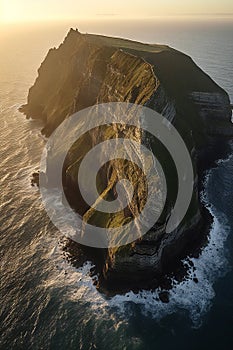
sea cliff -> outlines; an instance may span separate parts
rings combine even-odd
[[[233,137],[233,127],[231,121],[232,112],[228,95],[186,55],[165,45],[151,45],[123,39],[81,33],[77,30],[71,29],[62,44],[57,48],[50,49],[38,72],[38,76],[28,95],[28,101],[20,110],[28,117],[44,120],[43,134],[48,137],[64,120],[77,111],[96,104],[107,102],[128,102],[144,105],[160,113],[174,125],[184,140],[192,158],[195,178],[193,198],[186,215],[178,227],[171,234],[166,234],[166,223],[174,203],[177,191],[170,160],[163,149],[154,141],[149,139],[152,149],[157,149],[162,163],[169,175],[168,179],[169,197],[160,219],[150,231],[138,241],[123,247],[107,249],[89,249],[68,241],[66,248],[75,263],[86,258],[77,258],[84,255],[96,263],[100,284],[104,289],[111,290],[122,288],[151,288],[157,285],[163,276],[179,266],[180,260],[188,254],[196,254],[206,239],[206,233],[211,222],[211,217],[201,202],[202,181],[206,170],[213,166],[216,160],[226,156],[228,149],[228,139]],[[83,201],[78,187],[77,174],[81,160],[92,147],[103,140],[114,137],[111,128],[107,126],[90,132],[75,143],[67,155],[63,170],[63,182],[67,198],[74,209],[84,216],[88,222],[92,222],[103,227],[112,227],[123,224],[131,217],[140,212],[145,196],[144,178],[138,168],[120,161],[113,163],[109,162],[100,175],[100,192],[114,197],[114,191],[119,172],[125,173],[137,189],[138,196],[134,198],[129,209],[112,217],[99,215]],[[126,130],[118,129],[114,131],[116,136],[123,135],[140,142],[143,136],[134,127]]]

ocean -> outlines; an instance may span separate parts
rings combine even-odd
[[[165,304],[158,300],[158,292],[143,291],[137,295],[132,292],[108,298],[96,291],[89,274],[92,265],[90,261],[79,269],[75,269],[67,261],[62,250],[62,236],[49,220],[42,205],[38,190],[31,186],[31,174],[39,169],[41,153],[46,142],[39,132],[43,125],[38,121],[27,120],[18,111],[19,106],[25,103],[29,87],[33,84],[39,67],[49,48],[59,45],[71,26],[79,28],[83,32],[91,32],[124,37],[145,42],[167,44],[190,55],[196,63],[227,91],[233,104],[233,20],[217,18],[213,19],[151,19],[147,21],[124,21],[110,20],[91,22],[80,21],[69,23],[32,24],[24,25],[6,25],[1,27],[0,38],[0,105],[1,153],[0,172],[1,194],[0,200],[1,256],[1,337],[0,350],[51,349],[55,350],[86,349],[114,350],[131,349],[167,350],[172,349],[218,349],[227,350],[233,347],[233,210],[233,142],[232,153],[227,159],[218,161],[216,168],[206,174],[203,200],[213,215],[214,219],[208,244],[198,259],[192,259],[195,267],[198,283],[194,282],[191,277],[172,289],[169,303]]]

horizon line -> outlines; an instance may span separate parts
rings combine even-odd
[[[57,22],[78,21],[76,20],[85,21],[91,21],[95,20],[98,21],[110,19],[113,20],[143,20],[157,18],[164,19],[175,18],[179,19],[180,18],[191,17],[196,18],[200,17],[201,18],[228,18],[226,17],[233,18],[233,13],[197,13],[169,14],[165,15],[161,14],[148,15],[142,16],[122,16],[116,13],[100,13],[93,16],[89,16],[85,17],[84,16],[70,17],[66,17],[64,18],[60,17],[34,18],[30,19],[28,18],[16,20],[3,20],[2,21],[0,17],[0,24],[15,24],[47,22]]]

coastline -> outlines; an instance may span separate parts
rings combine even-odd
[[[101,294],[102,293],[108,297],[125,294],[130,291],[137,294],[144,290],[154,291],[161,288],[161,301],[165,303],[169,301],[168,292],[172,289],[174,281],[180,283],[186,279],[189,273],[186,262],[193,258],[198,259],[202,251],[208,243],[209,236],[214,219],[212,214],[207,207],[203,203],[202,212],[202,220],[191,229],[185,231],[179,242],[175,242],[179,245],[180,254],[175,256],[173,260],[169,255],[163,257],[165,264],[163,265],[163,269],[159,274],[155,272],[151,271],[151,275],[146,274],[146,279],[140,281],[140,287],[137,282],[128,282],[124,283],[120,278],[112,280],[107,282],[103,274],[103,267],[104,259],[103,250],[90,248],[82,246],[75,242],[66,238],[62,250],[69,255],[68,262],[72,264],[75,268],[80,268],[86,262],[91,260],[94,265],[91,271],[91,276],[94,276],[93,283]],[[198,283],[198,282],[194,276],[194,280]],[[95,279],[97,275],[99,279]]]
[[[202,248],[198,258],[184,259],[185,278],[180,282],[172,280],[172,288],[168,289],[170,282],[158,288],[118,294],[103,292],[96,288],[98,281],[93,264],[84,257],[82,265],[81,255],[73,256],[63,250],[67,242],[48,217],[41,201],[39,188],[31,186],[31,174],[39,169],[42,150],[48,140],[39,132],[44,125],[40,120],[24,118],[15,108],[20,104],[25,103],[29,87],[33,84],[39,66],[50,46],[58,46],[66,28],[59,24],[59,36],[52,23],[47,29],[43,24],[36,23],[37,30],[30,31],[26,25],[24,31],[8,25],[10,30],[1,46],[1,63],[2,73],[0,77],[1,113],[1,140],[3,157],[1,163],[1,243],[3,256],[2,263],[1,286],[2,295],[0,348],[9,349],[43,349],[60,350],[78,348],[94,348],[106,350],[133,349],[168,349],[173,348],[182,350],[203,348],[215,350],[228,349],[233,341],[233,336],[231,324],[233,312],[233,213],[232,209],[233,187],[233,143],[230,157],[221,157],[203,179],[202,203],[206,205],[213,219],[206,245]],[[219,21],[207,22],[203,20],[194,26],[190,21],[178,26],[166,23],[159,25],[154,18],[153,23],[143,22],[126,24],[115,29],[111,20],[103,29],[94,25],[92,31],[124,36],[150,42],[161,42],[185,52],[227,92],[233,105],[233,75],[232,64],[233,40],[233,23],[227,24]],[[80,260],[80,268],[74,268],[75,258]],[[210,127],[214,125],[214,118],[209,120]],[[91,30],[88,26],[84,31]]]
[[[226,92],[220,87],[198,67],[194,63],[191,58],[173,49],[160,45],[148,45],[135,42],[131,42],[120,39],[98,36],[99,46],[103,45],[101,64],[106,65],[98,82],[99,89],[96,88],[96,67],[94,66],[91,78],[88,82],[91,88],[95,87],[94,92],[91,90],[90,100],[84,98],[83,93],[72,102],[72,96],[68,95],[66,103],[72,103],[72,107],[78,109],[86,107],[81,103],[89,104],[97,95],[97,103],[118,100],[114,92],[118,93],[118,89],[113,90],[109,80],[115,79],[120,88],[124,86],[119,78],[125,79],[125,74],[129,74],[129,80],[135,75],[139,80],[135,86],[130,84],[125,91],[126,97],[138,104],[143,103],[154,110],[164,111],[164,115],[176,126],[189,146],[189,150],[192,155],[195,169],[195,194],[186,219],[168,240],[164,234],[162,238],[156,236],[156,229],[149,244],[153,245],[154,255],[157,260],[157,266],[153,265],[151,255],[144,253],[142,257],[137,253],[139,271],[132,256],[131,246],[125,248],[124,252],[118,250],[114,252],[102,249],[82,248],[84,255],[93,256],[96,264],[96,270],[100,275],[100,283],[101,288],[109,291],[125,288],[124,282],[131,288],[137,289],[142,287],[149,289],[159,285],[166,274],[182,275],[180,261],[189,253],[195,255],[207,239],[208,232],[213,219],[200,202],[203,173],[213,167],[214,162],[226,152],[226,140],[232,131],[228,130],[229,98]],[[59,48],[50,50],[39,70],[39,75],[34,85],[29,92],[28,103],[19,110],[36,118],[42,118],[47,126],[43,128],[43,132],[47,129],[47,137],[65,117],[55,114],[62,110],[64,114],[68,109],[62,103],[55,94],[54,101],[54,107],[46,102],[47,94],[42,102],[41,98],[38,105],[38,94],[44,94],[43,86],[52,82],[47,80],[47,73],[52,74],[54,65],[60,54],[69,56],[72,51],[74,42],[80,49],[80,55],[91,47],[96,50],[95,35],[82,34],[71,29],[64,41]],[[96,132],[88,134],[89,141],[81,140],[68,155],[64,170],[64,184],[67,189],[66,198],[72,202],[74,194],[78,189],[75,175],[78,168],[77,156],[81,160],[90,145],[94,146],[93,141],[100,141]],[[89,209],[83,202],[81,198],[75,198],[75,202],[72,207],[88,213]],[[175,59],[178,69],[170,72],[172,78],[168,78],[166,71],[171,58]],[[71,82],[70,71],[65,64],[63,78],[69,85]],[[177,79],[184,70],[191,76],[178,84]],[[141,76],[146,71],[145,79],[150,82],[149,91],[147,84],[140,84]],[[131,72],[125,72],[126,67],[133,62],[136,68]],[[74,256],[80,254],[80,248],[77,253],[72,245],[71,249]],[[114,266],[114,259],[117,255],[120,263]],[[123,48],[118,49],[119,41],[121,48],[128,43],[124,53]],[[110,221],[103,222],[106,226],[111,225],[111,220],[106,219]],[[129,134],[135,138],[134,131],[130,130]],[[215,121],[213,125],[209,123],[210,117]],[[152,68],[152,62],[157,70],[156,74]],[[197,84],[196,74],[201,77]],[[99,66],[99,52],[96,58]],[[112,174],[111,163],[108,172]],[[149,51],[139,51],[146,47]],[[60,94],[60,81],[57,88]],[[125,264],[125,251],[128,259]],[[136,205],[131,214],[138,209]],[[133,270],[126,270],[125,265]],[[188,120],[182,118],[187,114]],[[123,224],[125,219],[120,217]],[[78,259],[74,258],[79,266]],[[200,92],[194,91],[199,88]],[[166,217],[161,219],[166,221]],[[145,59],[148,58],[148,64]]]

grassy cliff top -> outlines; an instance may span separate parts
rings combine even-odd
[[[173,50],[168,46],[166,45],[154,44],[142,43],[137,41],[126,39],[115,37],[110,37],[102,35],[90,34],[83,34],[87,39],[90,43],[97,44],[97,43],[101,45],[113,47],[120,49],[133,50],[140,52],[145,52],[156,53],[169,50]]]
[[[166,45],[142,43],[137,41],[115,37],[110,37],[102,35],[90,34],[81,34],[78,30],[71,29],[66,38],[72,39],[79,37],[85,40],[88,44],[92,46],[107,47],[113,50],[121,50],[144,60],[151,65],[156,75],[171,96],[178,98],[189,93],[194,91],[225,94],[225,91],[220,87],[187,55]]]

